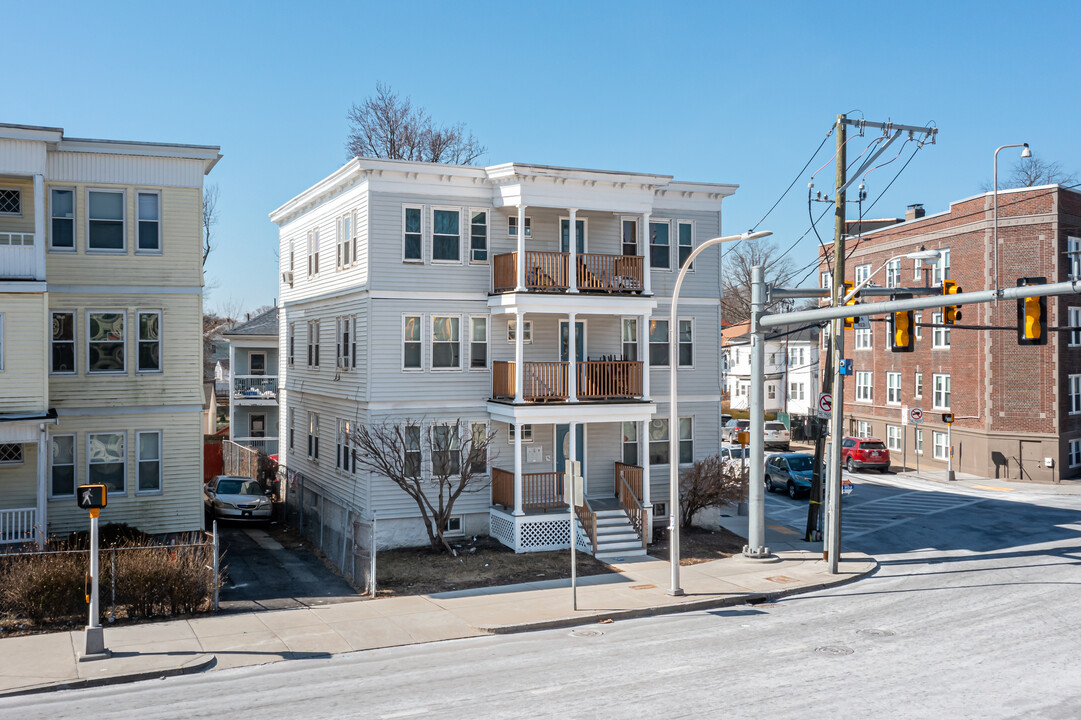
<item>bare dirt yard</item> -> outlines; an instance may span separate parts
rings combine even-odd
[[[741,552],[746,541],[742,538],[722,528],[718,530],[707,530],[695,527],[680,529],[680,566],[686,566],[728,557]],[[656,529],[654,537],[654,544],[649,547],[649,555],[656,558],[667,560],[669,556],[669,547],[666,529]]]

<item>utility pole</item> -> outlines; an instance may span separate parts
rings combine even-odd
[[[804,538],[806,542],[813,542],[820,539],[819,532],[821,511],[824,500],[824,483],[823,472],[826,429],[830,420],[817,417],[817,395],[812,392],[812,397],[816,407],[816,418],[813,425],[816,429],[814,455],[812,475],[812,486],[809,499],[807,523]],[[832,390],[832,357],[831,353],[826,353],[825,363],[819,362],[819,376],[821,380],[821,387],[820,392],[829,394]]]
[[[841,507],[841,441],[843,437],[844,393],[844,376],[840,374],[844,353],[844,318],[833,320],[831,333],[833,382],[832,387],[831,447],[828,481],[826,485],[827,518],[824,547],[829,573],[837,573],[840,549]],[[846,116],[837,115],[836,128],[837,153],[836,158],[835,227],[833,254],[832,296],[834,308],[844,305],[845,281],[846,159]]]

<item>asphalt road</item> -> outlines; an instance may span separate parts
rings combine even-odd
[[[0,717],[39,718],[73,717],[154,719],[210,717],[307,718],[649,718],[1081,718],[1081,496],[1032,497],[1019,493],[925,491],[876,485],[879,479],[864,475],[844,508],[860,525],[848,544],[875,555],[882,565],[874,575],[842,587],[787,598],[775,603],[512,636],[490,637],[358,653],[322,660],[298,661],[133,684],[0,701]],[[770,496],[771,519],[805,510],[805,502]]]

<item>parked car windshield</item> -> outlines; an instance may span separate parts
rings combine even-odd
[[[219,481],[217,488],[217,493],[227,495],[262,495],[262,491],[259,483],[254,480],[228,479]]]
[[[783,423],[779,422],[768,422],[764,424],[766,430],[777,431],[782,431],[787,429]]]
[[[727,451],[730,457],[734,459],[739,459],[748,456],[749,449],[738,447],[737,448],[733,448]]]
[[[792,471],[811,471],[813,468],[813,458],[809,456],[792,456],[787,458],[789,466]]]
[[[886,449],[884,444],[880,441],[865,441],[860,444],[861,449],[880,450]]]

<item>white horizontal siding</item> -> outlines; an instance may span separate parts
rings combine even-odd
[[[100,153],[58,151],[48,153],[46,176],[50,182],[76,182],[130,184],[157,186],[184,187],[201,189],[203,185],[205,161],[196,159]]]

